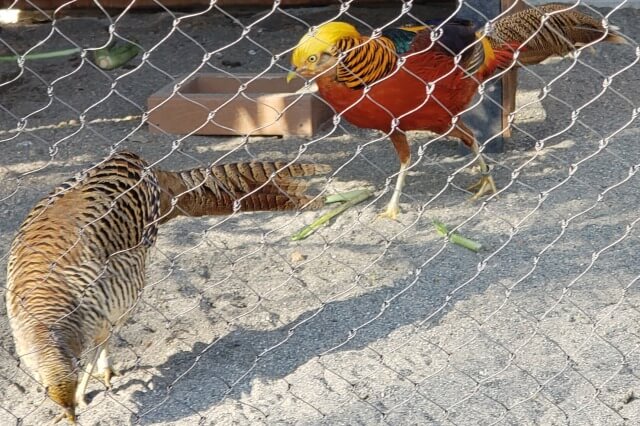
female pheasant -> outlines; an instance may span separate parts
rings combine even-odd
[[[426,130],[461,139],[476,155],[482,175],[473,199],[497,190],[472,132],[457,115],[468,107],[480,84],[498,70],[510,67],[515,59],[514,52],[519,51],[518,62],[524,65],[536,64],[552,56],[564,56],[579,46],[602,40],[615,43],[626,42],[612,27],[605,29],[600,21],[562,4],[548,4],[497,19],[490,35],[483,36],[469,20],[451,20],[443,24],[441,36],[434,43],[431,38],[433,26],[411,26],[383,30],[379,36],[372,38],[359,34],[354,26],[343,22],[330,22],[313,29],[301,39],[292,54],[293,71],[288,76],[288,81],[298,75],[315,78],[321,96],[343,117],[358,127],[377,129],[389,134],[400,161],[400,169],[392,197],[383,216],[395,219],[399,212],[399,201],[411,155],[405,131]]]
[[[178,172],[151,169],[138,155],[124,151],[115,154],[83,175],[70,180],[57,187],[33,208],[21,226],[10,249],[6,303],[18,355],[42,383],[49,397],[65,410],[56,420],[66,417],[74,423],[76,405],[83,404],[86,386],[96,363],[105,375],[105,385],[109,386],[112,372],[106,347],[114,328],[122,324],[135,305],[145,283],[145,266],[150,248],[155,242],[159,224],[179,215],[193,216],[230,214],[234,211],[283,210],[320,207],[324,201],[305,194],[309,182],[294,178],[329,172],[326,165],[259,162],[231,164]],[[84,375],[78,383],[79,360],[84,352],[96,350],[84,369]]]

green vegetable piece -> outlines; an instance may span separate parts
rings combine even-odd
[[[306,226],[292,236],[291,239],[295,241],[301,240],[306,238],[334,217],[372,196],[372,192],[366,189],[364,190],[356,190],[329,196],[326,197],[325,202],[326,204],[344,201],[344,203],[324,214],[309,225]]]
[[[447,226],[443,223],[437,220],[433,220],[432,222],[435,227],[438,234],[445,237],[448,235],[450,241],[455,244],[475,252],[479,252],[483,246],[479,243],[473,240],[467,238],[457,233],[458,232],[449,233]]]
[[[122,66],[138,54],[140,50],[136,45],[126,42],[116,42],[105,48],[94,51],[94,58],[96,65],[105,70],[111,70]]]

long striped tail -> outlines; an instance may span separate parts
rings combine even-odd
[[[275,211],[318,208],[324,205],[324,200],[307,194],[310,182],[299,178],[328,173],[331,167],[323,164],[307,164],[295,163],[288,166],[286,162],[251,162],[247,163],[235,163],[210,167],[208,173],[206,169],[195,169],[177,172],[155,170],[161,192],[161,209],[162,223],[176,216],[224,215],[233,213],[235,201],[239,201],[239,211]],[[172,205],[173,197],[177,197],[177,203]]]

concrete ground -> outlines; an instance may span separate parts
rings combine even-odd
[[[138,118],[150,93],[201,66],[203,53],[217,51],[202,71],[259,72],[269,66],[270,54],[290,48],[310,24],[317,24],[337,13],[335,6],[275,11],[216,9],[184,18],[173,30],[171,13],[127,13],[115,23],[118,35],[132,38],[151,52],[143,66],[139,56],[126,68],[102,73],[78,58],[28,62],[21,75],[15,64],[0,62],[0,216],[0,282],[5,282],[9,244],[28,210],[57,183],[107,156],[112,147],[131,149],[166,168],[199,167],[219,160],[294,159],[304,143],[303,160],[330,164],[334,171],[330,180],[317,179],[316,189],[331,192],[366,187],[376,190],[376,197],[344,214],[306,240],[292,243],[289,236],[318,216],[318,212],[237,214],[229,218],[182,218],[162,228],[148,268],[148,284],[138,307],[112,343],[114,360],[122,374],[109,392],[96,380],[90,384],[90,405],[79,413],[79,424],[96,425],[286,424],[319,425],[392,424],[632,425],[640,422],[640,309],[638,248],[640,137],[640,71],[636,46],[601,46],[572,59],[521,71],[514,133],[504,153],[489,156],[500,195],[474,204],[464,189],[474,181],[477,171],[466,168],[471,158],[460,156],[455,141],[438,139],[427,133],[411,134],[416,164],[408,175],[399,221],[374,220],[391,195],[384,182],[397,171],[398,163],[391,145],[377,133],[343,124],[336,129],[326,126],[315,138],[154,136]],[[0,309],[0,424],[44,424],[57,414],[57,408],[17,362],[4,307]],[[21,53],[43,39],[42,50],[70,47],[70,40],[84,48],[101,46],[108,38],[107,18],[60,18],[53,32],[50,24],[1,28],[0,39]],[[435,217],[485,246],[478,254],[444,241],[431,226]],[[631,40],[640,40],[640,10],[628,8],[613,12],[609,18]],[[396,18],[400,7],[364,8],[350,7],[351,16],[375,26]],[[236,43],[243,30],[231,17],[246,25],[256,21],[255,30]],[[413,16],[432,16],[438,10],[416,5]],[[11,132],[23,117],[27,130]],[[78,127],[80,114],[93,123]]]

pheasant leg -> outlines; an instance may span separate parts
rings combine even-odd
[[[98,374],[103,375],[104,383],[107,389],[111,389],[111,380],[113,376],[119,376],[120,374],[118,371],[114,370],[109,357],[107,349],[106,344],[101,349],[99,358],[97,363],[98,367]]]
[[[472,151],[477,157],[477,161],[479,164],[482,177],[477,183],[468,188],[471,191],[476,191],[474,195],[470,198],[473,201],[477,200],[484,195],[490,193],[496,193],[497,191],[494,181],[491,175],[489,167],[486,163],[472,132],[465,124],[460,121],[459,120],[455,127],[449,132],[449,136],[457,137],[463,141]]]
[[[497,191],[494,181],[490,173],[490,170],[478,148],[477,144],[474,139],[474,141],[472,148],[474,152],[478,157],[478,162],[480,166],[480,169],[482,176],[479,181],[468,188],[468,190],[472,191],[476,191],[474,195],[471,198],[474,202],[484,195],[490,193],[496,193]]]
[[[392,142],[399,158],[400,162],[400,170],[398,174],[395,187],[390,201],[387,206],[385,211],[379,214],[378,218],[386,218],[396,220],[400,212],[399,201],[405,181],[408,166],[410,162],[411,155],[410,148],[407,141],[406,136],[402,131],[396,130],[389,136]]]
[[[407,168],[408,164],[401,163],[400,170],[397,178],[396,183],[391,199],[387,205],[385,211],[379,214],[379,218],[386,218],[396,220],[398,215],[400,211],[399,202],[400,197],[405,180],[407,172]]]
[[[89,361],[83,370],[82,375],[77,388],[75,398],[76,402],[76,406],[81,407],[86,407],[87,403],[85,397],[86,390],[89,380],[92,376],[93,371],[98,360],[102,349],[102,344],[96,348],[93,357]]]

